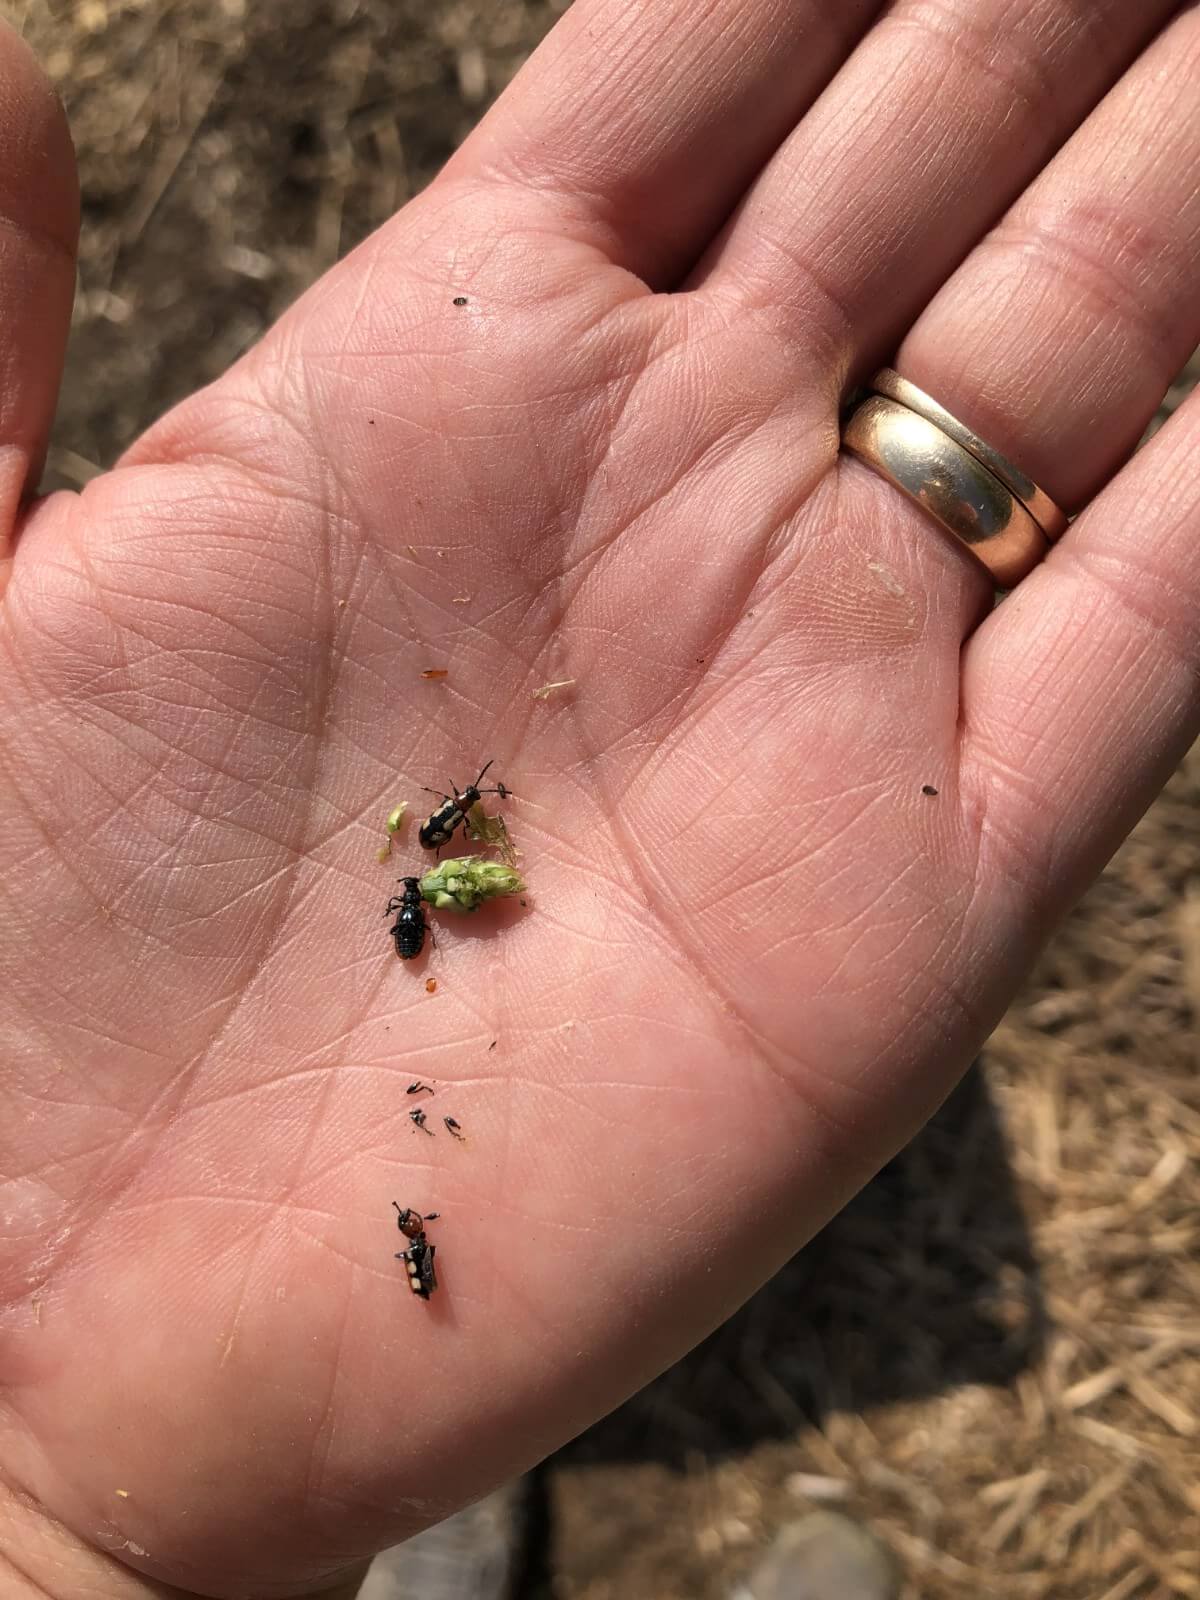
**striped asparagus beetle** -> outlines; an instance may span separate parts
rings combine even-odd
[[[434,1264],[435,1246],[429,1244],[424,1230],[426,1219],[410,1208],[400,1208],[398,1202],[392,1201],[398,1213],[398,1227],[409,1243],[407,1248],[394,1257],[404,1262],[411,1292],[427,1301],[437,1286]],[[430,1212],[429,1221],[439,1214]]]
[[[480,772],[475,782],[459,793],[456,788],[451,796],[428,788],[426,792],[441,794],[442,803],[421,825],[418,835],[420,844],[425,848],[439,850],[449,842],[458,827],[465,824],[467,814],[484,793],[495,794],[507,799],[511,793],[501,781],[494,788],[482,789],[478,785],[494,763],[490,759]]]

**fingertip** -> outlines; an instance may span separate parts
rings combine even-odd
[[[63,103],[30,47],[9,24],[0,20],[0,216],[22,230],[44,238],[74,259],[79,234],[79,190],[74,148]]]
[[[79,188],[73,146],[63,105],[31,50],[13,29],[0,21],[0,560],[1,567],[7,556],[22,500],[36,489],[52,424],[68,334],[75,281],[75,261],[79,227]]]

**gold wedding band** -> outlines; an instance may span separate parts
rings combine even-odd
[[[926,419],[961,445],[1007,486],[1039,525],[1049,541],[1056,541],[1068,526],[1068,518],[1049,495],[1015,465],[956,418],[923,390],[893,370],[884,368],[873,376],[868,386],[874,392],[893,400]]]
[[[871,395],[855,410],[843,429],[842,445],[921,506],[981,561],[997,588],[1011,588],[1040,561],[1048,549],[1044,533],[1027,509],[1006,485],[951,436],[919,414],[882,395]]]

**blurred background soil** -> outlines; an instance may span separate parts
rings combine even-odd
[[[1056,941],[966,1083],[924,1135],[734,1320],[678,1367],[552,1460],[538,1473],[532,1547],[520,1594],[534,1600],[717,1600],[745,1572],[779,1524],[816,1505],[863,1516],[889,1543],[906,1572],[905,1600],[1165,1600],[1200,1596],[1200,1098],[1195,1056],[1200,997],[1200,755],[1193,754]],[[219,374],[306,285],[428,180],[566,4],[548,0],[77,0],[0,0],[40,54],[66,100],[81,158],[85,225],[74,337],[47,484],[80,486],[177,397]]]

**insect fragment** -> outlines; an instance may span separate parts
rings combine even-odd
[[[427,1116],[423,1109],[418,1108],[407,1113],[414,1126],[430,1136],[433,1136],[433,1131],[427,1127]]]
[[[461,1130],[461,1125],[452,1117],[446,1116],[443,1118],[444,1124],[451,1135],[461,1141],[465,1138]]]
[[[427,1220],[410,1208],[400,1208],[397,1202],[392,1202],[398,1213],[398,1227],[409,1243],[407,1248],[394,1256],[405,1264],[410,1290],[420,1298],[428,1300],[437,1286],[434,1264],[435,1246],[429,1244],[424,1229],[425,1221],[439,1216],[432,1212]]]
[[[424,1091],[432,1094],[435,1092],[432,1086],[420,1080],[416,1080],[407,1087],[406,1094],[411,1095]]]
[[[439,849],[449,842],[456,829],[464,823],[467,813],[484,793],[495,793],[506,799],[511,793],[502,782],[495,787],[484,790],[478,786],[493,763],[490,759],[481,770],[476,780],[461,793],[455,789],[452,795],[441,794],[442,802],[420,827],[418,837],[423,848]],[[437,795],[441,791],[426,790]]]
[[[403,895],[392,897],[385,911],[385,917],[397,912],[395,923],[389,931],[394,938],[397,954],[401,959],[410,960],[419,956],[423,948],[427,927],[426,919],[419,882],[416,877],[407,877],[399,881],[404,885]]]

